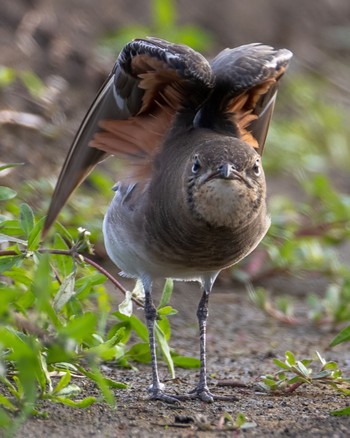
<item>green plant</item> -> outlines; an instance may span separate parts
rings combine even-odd
[[[100,399],[114,406],[114,389],[124,389],[126,385],[103,375],[100,369],[100,364],[107,361],[117,366],[129,367],[131,362],[146,362],[150,360],[147,328],[132,312],[132,301],[142,308],[144,299],[136,289],[132,292],[125,290],[122,285],[94,260],[88,231],[80,229],[75,239],[65,227],[57,223],[52,243],[42,248],[40,239],[44,218],[37,219],[32,209],[25,203],[17,205],[14,191],[3,189],[2,203],[6,205],[5,214],[0,217],[0,272],[1,276],[0,311],[0,386],[4,389],[0,399],[0,426],[15,429],[30,415],[37,412],[40,400],[66,404],[73,407],[84,408],[96,401],[97,397],[85,396],[81,384],[81,378],[91,380],[100,390]],[[172,282],[167,281],[158,308],[159,319],[156,326],[156,333],[160,353],[168,365],[170,372],[174,377],[174,365],[197,368],[198,360],[177,355],[169,346],[171,332],[168,317],[176,312],[169,304],[172,291]],[[126,295],[117,312],[113,311],[107,290],[104,285],[107,278]],[[127,345],[133,332],[140,341],[131,346]]]
[[[350,395],[349,383],[350,379],[342,377],[342,372],[339,368],[337,363],[333,361],[328,362],[316,351],[317,358],[321,366],[319,369],[313,369],[310,365],[315,365],[312,359],[307,359],[297,360],[292,352],[288,351],[285,354],[285,358],[284,362],[278,359],[273,360],[274,364],[280,369],[273,374],[262,376],[262,381],[259,385],[260,389],[266,392],[274,392],[291,393],[304,384],[314,385],[323,384],[329,385],[339,391],[345,394]]]
[[[228,431],[233,430],[241,430],[243,431],[249,429],[254,428],[258,425],[255,422],[251,422],[247,420],[246,416],[241,412],[237,413],[236,417],[234,419],[228,412],[224,412],[224,413],[220,418],[218,424],[217,429],[222,430]]]

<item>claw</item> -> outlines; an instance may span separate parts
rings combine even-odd
[[[153,384],[148,388],[148,392],[151,400],[160,400],[166,403],[172,404],[176,403],[180,403],[179,399],[174,395],[166,394],[163,390],[165,385],[161,384],[161,386],[157,388],[153,388]]]
[[[186,395],[182,396],[178,396],[179,401],[180,400],[184,400],[195,399],[197,398],[204,402],[208,403],[212,403],[215,401],[238,401],[238,397],[234,396],[216,395],[212,394],[208,388],[202,388],[196,387]]]

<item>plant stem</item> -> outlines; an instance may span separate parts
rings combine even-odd
[[[125,297],[127,291],[124,287],[116,278],[100,265],[96,262],[89,258],[75,251],[73,246],[73,248],[68,250],[63,250],[43,248],[38,249],[38,253],[45,253],[57,255],[61,255],[73,257],[76,261],[83,261],[88,264],[92,266],[106,277],[115,286],[122,292]],[[0,250],[0,256],[14,256],[19,255],[17,251],[11,250]],[[132,301],[138,306],[142,308],[145,306],[141,301],[137,299],[132,297]],[[27,251],[20,252],[25,255]]]

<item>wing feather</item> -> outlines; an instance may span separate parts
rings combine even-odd
[[[44,237],[71,194],[84,180],[95,165],[110,153],[127,159],[126,163],[129,170],[127,177],[147,179],[150,175],[152,158],[159,148],[174,119],[176,112],[182,109],[193,111],[193,117],[214,86],[214,81],[210,65],[203,56],[186,46],[178,45],[154,38],[134,40],[126,45],[120,54],[112,71],[87,113],[76,135],[59,176],[43,230]]]
[[[211,66],[216,79],[216,85],[210,97],[196,117],[196,125],[205,127],[230,134],[241,138],[257,150],[260,156],[263,152],[267,133],[274,107],[279,81],[288,66],[292,53],[285,49],[277,50],[265,45],[254,43],[231,49],[226,49],[219,53],[211,62]]]

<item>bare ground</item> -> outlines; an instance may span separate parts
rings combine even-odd
[[[236,436],[238,431],[225,430],[221,423],[226,412],[234,418],[241,411],[248,420],[256,423],[256,427],[242,432],[243,436],[314,437],[347,437],[350,426],[350,417],[332,417],[329,411],[347,406],[348,400],[334,390],[324,386],[313,387],[302,386],[294,393],[287,395],[270,395],[259,392],[257,385],[261,375],[278,370],[271,361],[273,357],[283,358],[285,351],[291,350],[300,358],[314,358],[316,349],[328,360],[336,360],[347,375],[350,370],[350,359],[346,345],[327,352],[327,345],[334,335],[332,331],[311,324],[306,317],[303,296],[296,300],[296,317],[301,321],[296,325],[288,325],[267,317],[252,304],[245,291],[239,287],[225,288],[218,286],[211,296],[208,335],[208,366],[210,387],[215,394],[235,395],[238,401],[228,402],[218,401],[210,405],[199,401],[187,401],[175,406],[149,400],[146,389],[150,381],[150,365],[137,365],[137,370],[132,371],[106,367],[103,372],[119,381],[128,383],[128,389],[116,391],[117,405],[113,410],[105,404],[99,403],[85,410],[76,410],[62,406],[43,405],[48,414],[48,419],[34,418],[29,420],[16,436],[23,438],[43,437],[49,435],[54,438],[90,436],[103,437],[166,436],[181,437]],[[179,353],[198,356],[198,337],[195,313],[199,292],[195,284],[182,284],[176,283],[173,304],[180,312],[171,319],[174,335],[171,344]],[[183,394],[192,388],[198,377],[198,371],[176,369],[176,379],[172,381],[165,366],[161,366],[161,375],[170,393]],[[96,395],[96,389],[88,383],[83,395]],[[226,382],[229,386],[220,386]]]

